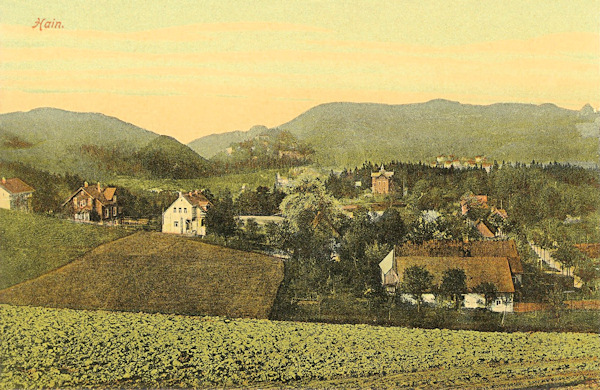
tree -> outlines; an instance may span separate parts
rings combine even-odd
[[[444,218],[437,212],[433,210],[423,211],[412,226],[410,232],[407,234],[410,240],[416,243],[421,243],[430,240],[440,240],[449,239],[450,237],[447,231],[447,227]]]
[[[463,269],[456,268],[452,269],[448,269],[444,271],[440,287],[440,291],[446,296],[450,297],[454,300],[456,309],[459,310],[462,299],[463,294],[467,293],[466,279],[466,275]]]
[[[422,301],[422,295],[427,292],[433,290],[433,275],[428,270],[423,267],[417,266],[416,265],[407,268],[404,272],[401,286],[401,290],[411,295],[417,301],[417,310],[419,313]]]
[[[570,268],[576,264],[578,264],[583,258],[583,254],[571,243],[564,241],[559,244],[557,250],[553,253],[553,258],[560,262],[563,267],[566,271],[567,275],[571,274],[570,273]]]
[[[497,287],[494,283],[490,282],[483,282],[473,288],[473,292],[481,294],[484,296],[486,309],[487,307],[488,309],[492,302],[496,299],[498,295],[498,291]]]
[[[407,230],[404,221],[399,213],[396,209],[390,208],[384,212],[384,214],[376,221],[375,225],[377,240],[378,242],[390,245],[399,245],[404,239],[407,233]]]
[[[209,208],[206,214],[206,223],[208,232],[216,234],[227,238],[232,236],[236,233],[237,226],[234,213],[233,202],[230,192],[226,192],[221,199],[217,201],[215,200],[213,207]]]

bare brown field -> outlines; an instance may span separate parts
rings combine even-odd
[[[235,250],[207,244],[191,239],[158,233],[141,232],[100,246],[73,262],[39,277],[0,291],[0,302],[9,304],[78,309],[97,309],[117,311],[203,315],[262,318],[268,317],[284,273],[282,260],[259,254]]]

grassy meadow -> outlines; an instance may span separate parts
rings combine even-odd
[[[104,243],[123,237],[130,233],[121,229],[100,226],[79,224],[64,220],[38,215],[0,209],[0,289],[34,278],[54,269],[69,263],[94,248]]]
[[[244,252],[203,243],[194,239],[160,233],[139,233],[100,246],[68,265],[16,286],[0,291],[0,303],[78,309],[96,309],[137,312],[217,315],[239,317],[268,318],[283,276],[283,262],[279,259],[251,252]]]

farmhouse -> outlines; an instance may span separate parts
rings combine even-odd
[[[469,292],[463,295],[465,308],[485,308],[485,295],[472,291],[483,282],[493,283],[497,289],[497,296],[490,306],[490,310],[498,312],[513,311],[514,286],[511,276],[509,262],[506,257],[436,257],[414,256],[394,256],[392,265],[388,272],[382,272],[382,283],[388,290],[396,288],[403,277],[405,270],[412,266],[423,267],[433,275],[433,284],[439,286],[442,282],[444,271],[456,268],[464,270],[466,277],[466,284]],[[440,302],[433,293],[429,292],[423,295],[423,300],[428,303],[439,304]],[[401,299],[414,303],[413,298],[407,294],[403,294]]]
[[[196,190],[195,192],[179,193],[178,199],[176,199],[162,215],[162,232],[167,233],[198,236],[206,236],[206,230],[205,222],[206,218],[206,213],[212,204],[201,192]]]
[[[0,208],[12,210],[29,211],[31,210],[31,199],[32,195],[35,190],[30,186],[18,178],[13,178],[7,179],[2,177],[0,184]]]
[[[393,171],[386,171],[383,164],[378,172],[371,173],[372,181],[372,190],[373,194],[388,194],[391,189],[391,179],[394,173]]]
[[[110,187],[102,188],[100,184],[94,185],[89,185],[86,181],[85,184],[72,194],[62,205],[68,215],[76,221],[85,222],[92,221],[115,224],[118,223],[118,219],[122,213],[122,211],[117,202],[116,187]]]
[[[476,257],[487,258],[502,257],[508,259],[512,279],[515,286],[520,286],[522,283],[523,268],[520,256],[516,247],[514,240],[482,241],[473,241],[467,242],[453,241],[434,240],[427,241],[419,245],[411,243],[406,243],[395,248],[396,254],[400,256],[435,257],[462,257],[469,258]]]

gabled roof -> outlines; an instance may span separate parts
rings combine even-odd
[[[482,241],[474,241],[466,242],[443,240],[431,240],[418,245],[411,243],[407,243],[396,247],[396,253],[402,256],[446,257],[507,257],[512,274],[523,274],[523,268],[519,254],[514,240]]]
[[[386,178],[391,178],[394,174],[394,172],[392,171],[386,171],[383,164],[378,172],[372,172],[371,175],[372,178],[376,178],[382,176],[383,176]]]
[[[488,226],[485,222],[480,220],[476,224],[476,229],[478,230],[482,237],[487,238],[491,238],[495,237],[495,230],[492,226]]]
[[[444,271],[455,268],[463,269],[465,271],[467,288],[471,290],[475,287],[484,282],[490,282],[494,284],[500,293],[510,293],[515,291],[509,266],[508,258],[504,257],[424,257],[414,256],[402,257],[396,257],[396,272],[401,281],[406,269],[412,266],[418,266],[423,267],[429,271],[434,277],[433,283],[437,285],[441,284]]]
[[[30,186],[18,178],[13,178],[7,179],[3,178],[0,182],[0,188],[4,189],[11,194],[28,193],[36,191]]]
[[[495,207],[492,207],[492,213],[499,215],[501,218],[506,219],[508,218],[508,215],[506,210],[504,209],[499,209]]]
[[[514,240],[508,240],[506,241],[474,241],[469,243],[469,248],[471,256],[480,257],[492,256],[503,257],[507,257],[508,259],[512,274],[523,274],[523,268],[519,254]]]
[[[212,203],[199,191],[193,191],[195,192],[190,192],[181,195],[193,206],[199,207],[205,211],[207,210],[210,205],[212,205]]]
[[[116,203],[114,199],[116,188],[112,187],[103,188],[99,185],[95,185],[87,186],[85,185],[76,190],[62,205],[63,206],[72,200],[73,196],[74,197],[82,191],[91,197],[95,199],[103,205],[108,205]]]

